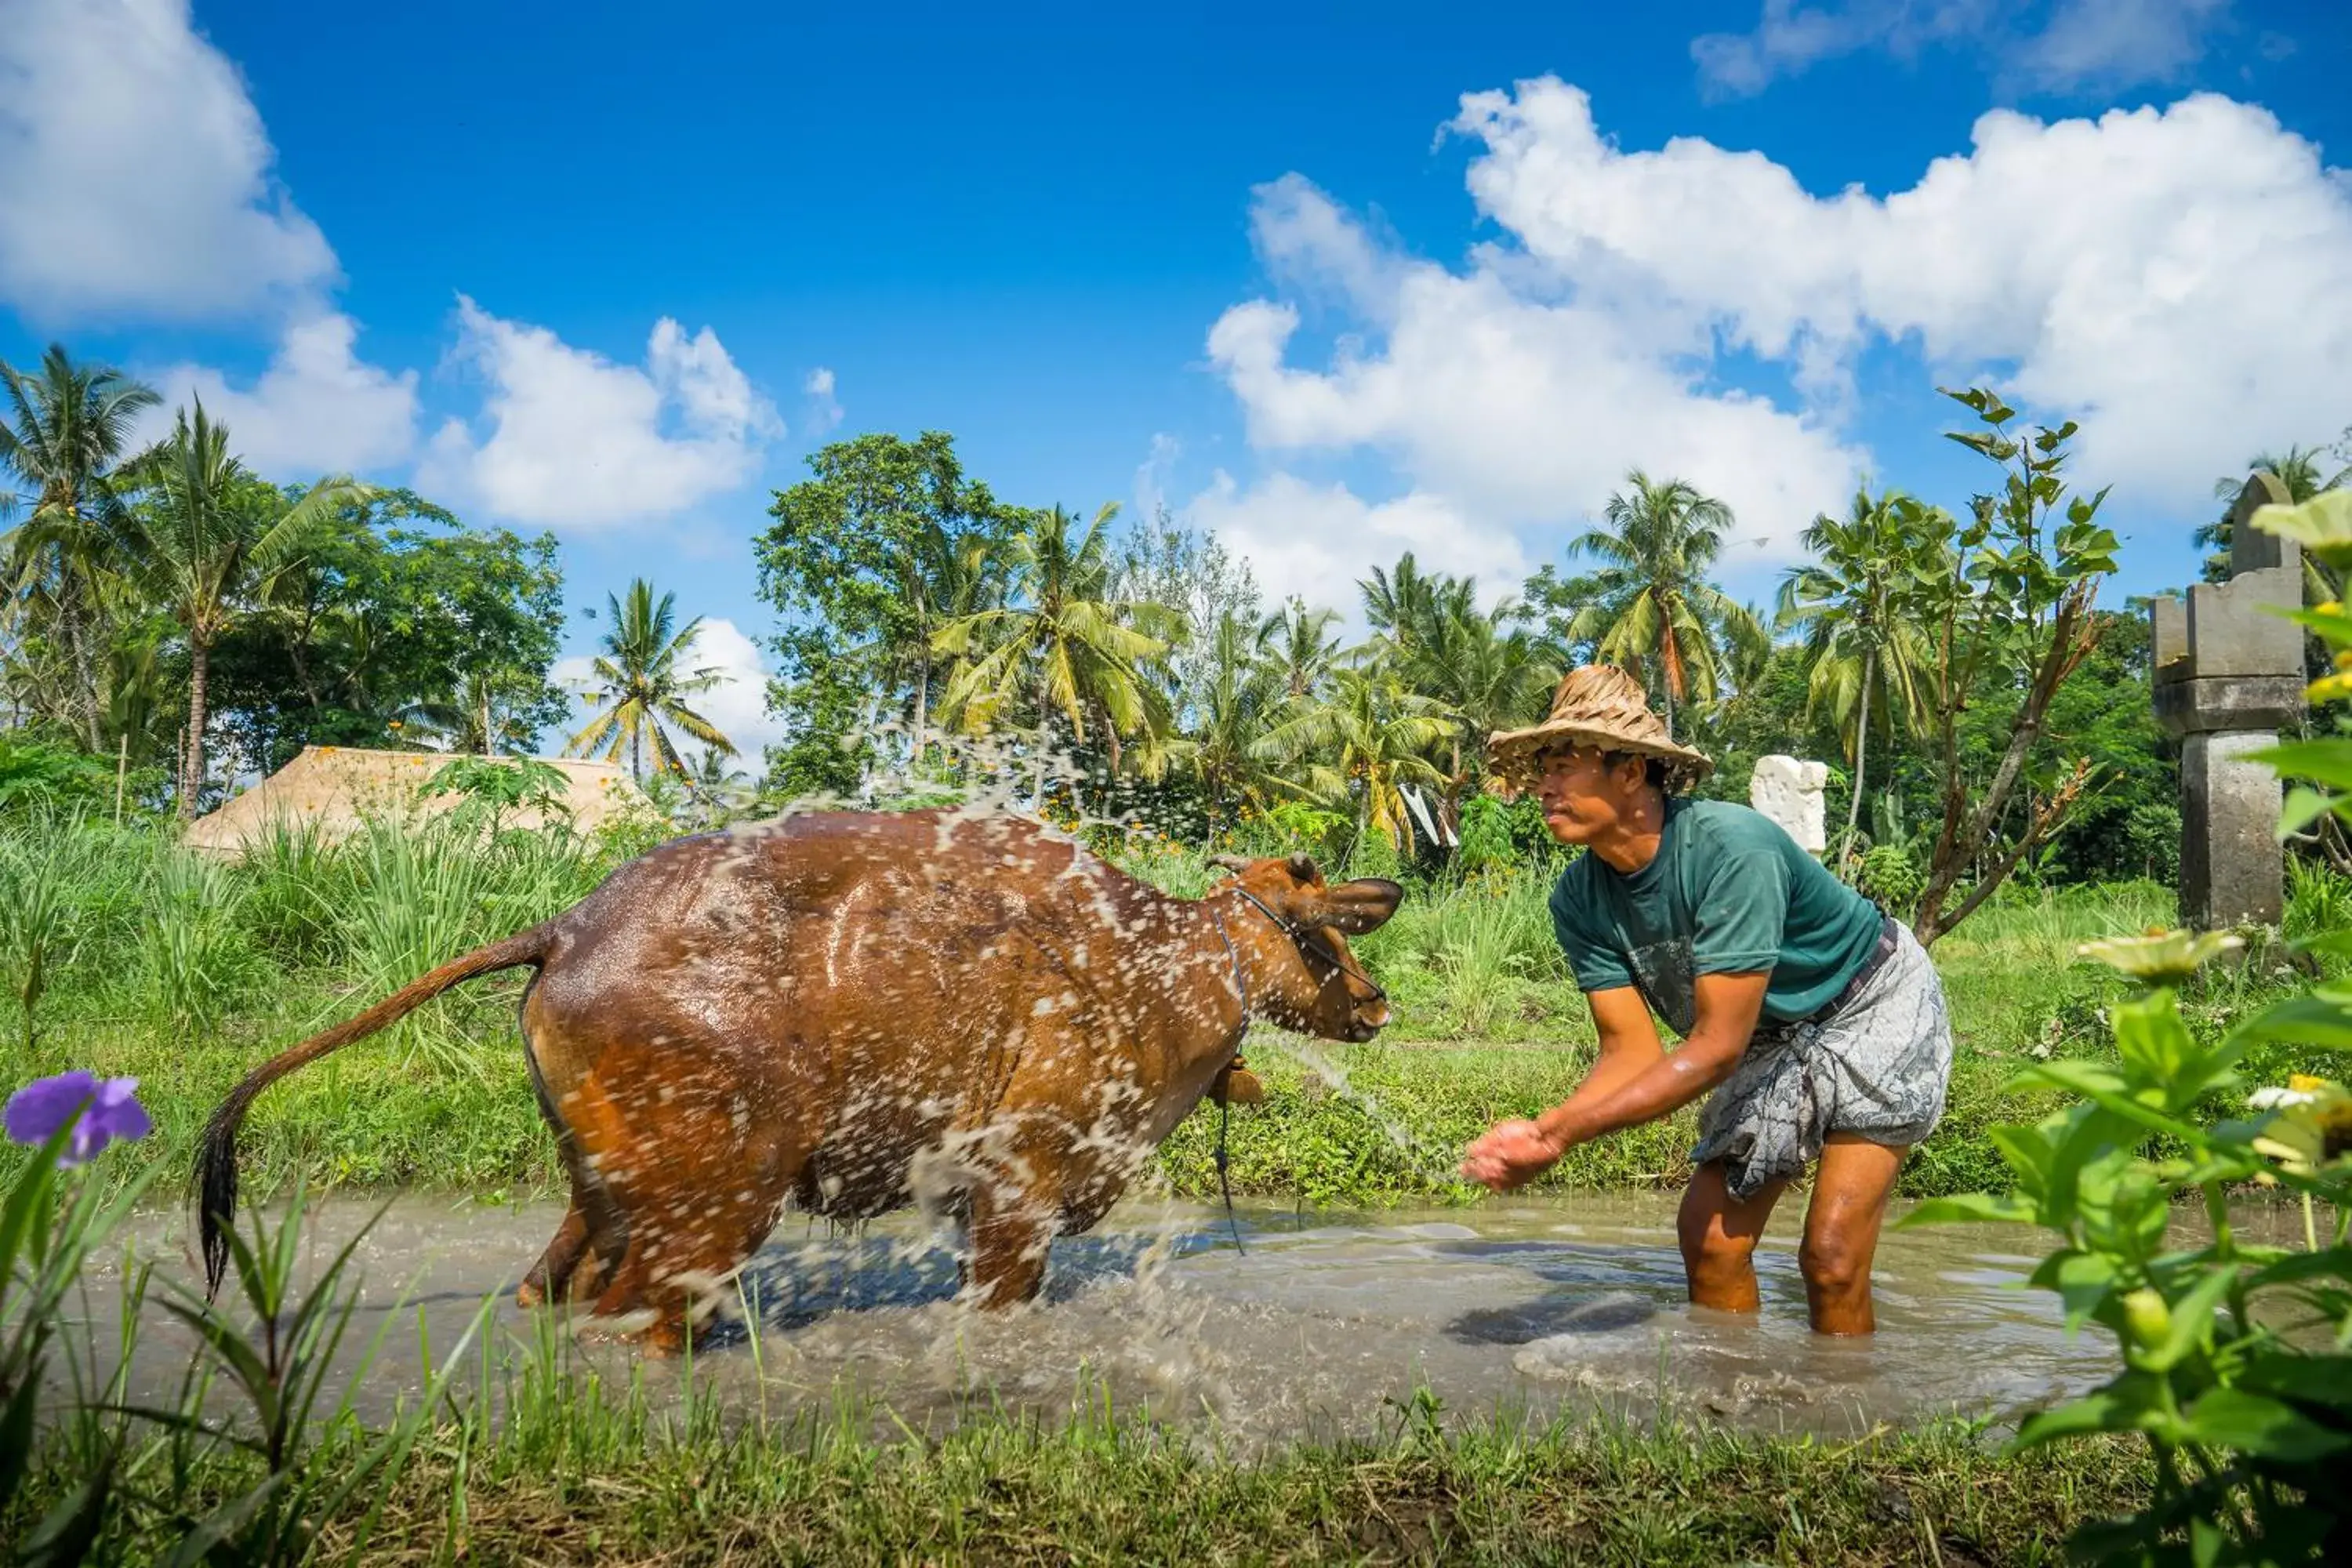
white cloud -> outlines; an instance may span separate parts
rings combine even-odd
[[[1704,323],[1689,313],[1637,312],[1557,299],[1549,283],[1522,293],[1509,258],[1486,256],[1463,274],[1429,263],[1395,261],[1393,294],[1364,304],[1363,314],[1391,321],[1379,351],[1344,344],[1328,369],[1300,369],[1288,359],[1300,318],[1290,306],[1259,300],[1232,308],[1212,329],[1208,352],[1241,400],[1253,445],[1274,451],[1373,447],[1386,452],[1421,492],[1444,497],[1442,513],[1494,531],[1568,524],[1597,513],[1631,466],[1685,477],[1733,504],[1744,537],[1769,540],[1788,554],[1797,533],[1825,501],[1848,488],[1863,458],[1822,425],[1742,393],[1709,388],[1685,362],[1707,347]],[[1500,552],[1465,535],[1452,542],[1441,530],[1422,564],[1459,574],[1470,569],[1448,558],[1459,550],[1496,571]],[[1356,570],[1381,557],[1381,542],[1360,536]]]
[[[527,523],[595,529],[671,515],[743,483],[757,472],[764,445],[782,434],[782,423],[708,328],[689,338],[677,321],[663,317],[652,330],[644,367],[623,365],[565,343],[549,329],[496,318],[461,296],[456,361],[478,373],[487,384],[483,416],[490,427],[485,440],[455,418],[446,423],[431,441],[419,480],[477,499],[499,516]]]
[[[692,669],[712,668],[723,674],[722,683],[686,700],[688,705],[711,723],[736,746],[741,768],[755,776],[761,770],[764,747],[782,739],[782,721],[766,711],[765,694],[768,671],[763,654],[756,643],[726,617],[704,619],[686,665]],[[575,696],[574,733],[591,711],[582,700],[597,685],[589,656],[573,656],[559,660],[550,674],[556,684]],[[699,755],[701,744],[674,731],[681,751],[690,761]]]
[[[0,25],[0,298],[38,321],[110,316],[174,320],[240,315],[327,287],[336,275],[335,258],[321,234],[272,179],[273,149],[234,66],[194,30],[186,0],[8,0]]]
[[[1145,460],[1138,466],[1134,476],[1133,522],[1138,527],[1150,522],[1168,502],[1168,488],[1182,445],[1174,435],[1165,432],[1154,432]]]
[[[2175,82],[2205,54],[2207,35],[2226,18],[2231,0],[2061,0],[2043,31],[2021,41],[2011,55],[2011,63],[2032,85],[2053,90],[2119,89],[2145,82]]]
[[[1875,47],[1907,60],[1927,45],[1981,35],[1999,13],[1990,0],[1947,0],[1916,6],[1906,0],[1851,0],[1843,6],[1806,6],[1794,0],[1764,0],[1756,28],[1745,34],[1718,33],[1700,36],[1690,46],[1705,87],[1716,93],[1742,96],[1760,92],[1779,77],[1800,74],[1818,61]]]
[[[1273,454],[1371,450],[1386,455],[1413,489],[1481,528],[1559,530],[1596,514],[1628,467],[1680,476],[1732,503],[1757,565],[1790,558],[1802,523],[1840,501],[1868,457],[1850,434],[1853,366],[1865,347],[1894,342],[1947,383],[1990,375],[2035,412],[2083,420],[2078,471],[2139,508],[2202,517],[2211,477],[2266,446],[2326,440],[2344,421],[2342,365],[2352,362],[2352,183],[2263,110],[2200,95],[2171,107],[2047,124],[2003,110],[1978,121],[1971,151],[1937,160],[1909,191],[1814,196],[1769,159],[1680,138],[1656,152],[1622,153],[1598,132],[1584,92],[1548,79],[1467,98],[1454,129],[1482,143],[1467,178],[1479,210],[1505,232],[1454,268],[1385,252],[1369,266],[1343,213],[1301,181],[1284,182],[1265,214],[1283,237],[1283,273],[1299,274],[1302,234],[1323,236],[1339,258],[1316,275],[1339,285],[1365,339],[1342,332],[1323,363],[1304,363],[1297,308],[1276,299],[1236,304],[1211,330],[1209,354],[1240,401],[1252,444]],[[1725,388],[1715,375],[1729,353],[1788,372],[1789,405]],[[1303,550],[1268,529],[1263,549]]]
[[[274,479],[306,479],[332,472],[372,473],[405,461],[414,447],[418,401],[416,372],[390,373],[354,357],[356,325],[348,316],[330,311],[300,316],[289,324],[270,364],[249,388],[233,387],[217,370],[184,363],[146,376],[165,399],[150,417],[159,426],[169,426],[171,409],[199,397],[213,418],[229,428],[235,447],[251,467]]]
[[[2352,184],[2265,110],[2207,94],[2154,109],[2047,123],[2001,110],[1977,121],[1970,153],[1938,158],[1912,188],[1878,200],[1857,189],[1816,198],[1769,160],[1684,138],[1655,153],[1622,153],[1600,137],[1583,93],[1550,79],[1465,100],[1460,128],[1486,143],[1469,178],[1476,200],[1554,278],[1633,315],[1702,325],[1735,345],[1832,382],[1868,341],[1915,339],[1939,374],[2004,372],[2004,384],[2042,409],[2083,419],[2082,466],[2158,502],[2203,500],[2210,477],[2258,447],[2320,437],[2341,424],[2342,366],[2352,359]]]
[[[1764,0],[1757,26],[1749,32],[1703,35],[1690,45],[1705,87],[1717,95],[1744,96],[1759,92],[1781,77],[1799,75],[1820,60],[1877,48],[1906,62],[1932,45],[1961,45],[1976,49],[2021,86],[2060,93],[2175,80],[2203,56],[2209,35],[2226,20],[2231,0],[2054,0],[2045,9],[1993,4],[1991,0],[1849,0],[1842,5],[1806,6],[1796,0]]]
[[[1418,491],[1383,503],[1367,503],[1343,485],[1318,486],[1281,471],[1244,490],[1220,469],[1209,489],[1195,497],[1186,509],[1186,520],[1246,557],[1270,602],[1298,595],[1311,605],[1338,609],[1352,620],[1361,612],[1358,584],[1375,564],[1385,568],[1410,551],[1424,569],[1477,578],[1487,603],[1516,591],[1531,570],[1518,542],[1508,530],[1477,522],[1441,497]]]
[[[804,437],[814,441],[839,426],[844,416],[844,409],[837,398],[835,373],[830,368],[820,366],[808,373],[802,386],[806,410],[801,423]]]

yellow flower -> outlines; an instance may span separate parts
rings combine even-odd
[[[2147,984],[2175,984],[2191,975],[2195,970],[2219,955],[2242,948],[2244,939],[2230,933],[2149,931],[2139,936],[2116,937],[2082,944],[2077,950],[2078,958],[2095,960]]]
[[[2285,1087],[2260,1089],[2248,1097],[2250,1108],[2274,1112],[2252,1145],[2259,1152],[2296,1170],[2306,1171],[2352,1146],[2352,1095],[2332,1080],[2306,1075],[2291,1075]]]

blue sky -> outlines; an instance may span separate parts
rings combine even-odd
[[[2084,418],[2084,479],[2112,482],[2133,592],[2184,578],[2212,478],[2261,447],[2331,441],[2352,419],[2350,6],[2231,0],[1869,0],[1489,9],[1466,21],[1421,6],[1205,6],[1173,15],[1081,7],[446,5],[364,7],[142,0],[0,0],[0,355],[20,362],[52,337],[218,405],[265,468],[285,479],[341,468],[417,485],[474,519],[558,533],[576,606],[643,573],[716,620],[711,652],[748,674],[769,616],[753,596],[748,542],[814,443],[866,429],[954,431],[971,469],[1018,501],[1167,506],[1242,547],[1272,587],[1349,605],[1353,576],[1404,549],[1501,588],[1557,553],[1630,465],[1691,475],[1738,506],[1733,585],[1763,597],[1811,511],[1839,505],[1859,472],[1958,505],[1978,476],[1943,442],[1935,382],[1994,375],[2033,412]],[[761,728],[750,679],[723,708],[742,740]]]

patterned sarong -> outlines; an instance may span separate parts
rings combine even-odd
[[[1819,1156],[1828,1134],[1847,1131],[1889,1146],[1912,1146],[1927,1137],[1943,1112],[1954,1047],[1940,982],[1926,952],[1907,930],[1898,930],[1895,950],[1847,1004],[1825,1020],[1759,1026],[1738,1068],[1705,1104],[1692,1162],[1723,1161],[1731,1195],[1746,1199],[1771,1180],[1794,1176]]]

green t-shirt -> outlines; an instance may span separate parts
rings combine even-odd
[[[1702,973],[1770,972],[1762,1014],[1767,1022],[1790,1022],[1808,1017],[1837,996],[1868,960],[1883,925],[1878,909],[1839,880],[1779,826],[1751,808],[1731,803],[1669,797],[1659,850],[1648,867],[1625,876],[1589,851],[1570,865],[1559,879],[1549,902],[1555,932],[1579,985],[1589,993],[1636,984],[1654,1011],[1679,1035],[1688,1036],[1696,1018],[1695,979]]]

